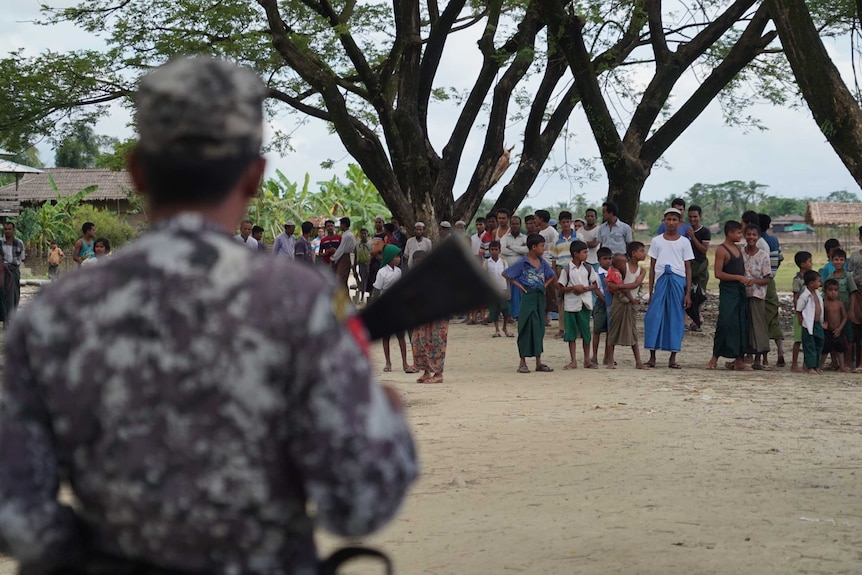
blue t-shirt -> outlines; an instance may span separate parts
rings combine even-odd
[[[545,291],[545,282],[549,279],[556,277],[554,270],[544,258],[540,258],[540,267],[536,269],[529,261],[527,257],[523,257],[517,262],[506,269],[503,273],[510,279],[519,283],[528,290],[534,290]]]
[[[681,224],[677,226],[677,231],[679,235],[687,237],[687,230],[691,228],[690,224],[686,222],[682,222]],[[662,235],[666,230],[666,225],[662,220],[655,235]]]

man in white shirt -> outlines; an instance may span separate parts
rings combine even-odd
[[[592,266],[596,272],[599,267],[597,255],[597,251],[599,246],[598,238],[597,211],[592,208],[588,208],[585,212],[585,225],[578,232],[579,239],[587,244],[588,250],[587,258],[586,262]]]
[[[295,260],[295,247],[296,241],[294,237],[295,229],[295,222],[290,220],[284,223],[284,232],[282,233],[275,239],[273,247],[273,254],[278,257],[285,257],[291,260]]]
[[[342,286],[345,290],[348,290],[348,280],[352,266],[351,258],[356,246],[356,240],[354,234],[349,230],[351,223],[349,217],[342,217],[339,221],[339,225],[341,232],[341,241],[331,259],[336,275],[338,284]]]
[[[505,259],[507,266],[511,266],[527,255],[528,250],[526,242],[527,234],[521,232],[521,217],[514,215],[509,221],[510,228],[508,233],[501,238],[501,256]],[[516,320],[520,311],[521,290],[513,284],[510,287],[510,303],[511,317]]]
[[[418,251],[430,252],[432,248],[432,241],[428,238],[424,237],[425,225],[422,221],[414,223],[414,236],[409,238],[406,242],[404,253],[404,266],[405,272],[412,265],[411,256]]]
[[[644,319],[644,347],[650,350],[650,358],[647,365],[654,368],[656,364],[656,350],[660,349],[671,352],[668,368],[677,369],[681,367],[676,361],[676,354],[680,351],[684,332],[685,309],[690,306],[691,270],[691,262],[694,256],[690,240],[677,232],[682,223],[682,213],[673,207],[664,212],[665,233],[652,238],[648,253],[651,259],[649,277],[649,306]]]
[[[258,242],[251,236],[253,225],[248,219],[241,222],[240,230],[240,234],[234,236],[234,240],[244,245],[251,250],[258,252]]]
[[[481,217],[476,218],[474,223],[477,231],[477,233],[470,236],[471,244],[471,253],[475,255],[480,255],[480,250],[482,242],[482,238],[485,233],[485,219]],[[483,261],[481,257],[479,261]]]

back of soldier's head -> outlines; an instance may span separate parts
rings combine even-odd
[[[153,203],[161,205],[172,204],[220,204],[239,181],[246,168],[260,157],[263,129],[263,100],[267,92],[265,85],[254,73],[235,64],[207,57],[181,57],[155,69],[141,79],[135,100],[137,108],[136,117],[140,138],[135,152],[143,172],[145,191]]]

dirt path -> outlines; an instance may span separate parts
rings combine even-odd
[[[862,375],[802,376],[783,370],[747,374],[703,369],[711,350],[711,332],[687,335],[679,358],[684,370],[634,371],[630,351],[618,351],[619,370],[562,370],[567,354],[564,343],[546,337],[546,361],[557,370],[550,374],[516,374],[517,354],[514,339],[491,339],[491,328],[451,325],[445,384],[416,385],[415,375],[379,373],[381,380],[394,384],[403,395],[419,447],[423,473],[399,516],[387,529],[363,542],[383,548],[395,560],[397,573],[441,575],[616,573],[859,573],[862,569],[862,522],[860,434],[862,423]],[[14,564],[0,560],[0,575],[12,574]],[[330,550],[336,541],[322,534],[321,547]],[[384,365],[379,345],[374,348],[375,365]],[[350,573],[380,573],[363,567]],[[660,365],[666,364],[667,354],[659,354]]]
[[[414,384],[407,374],[389,378],[404,395],[419,444],[424,473],[398,519],[385,531],[367,541],[392,553],[400,573],[455,574],[514,573],[857,573],[862,569],[859,432],[862,421],[862,375],[801,376],[784,370],[746,374],[702,369],[711,351],[711,333],[687,335],[680,358],[684,370],[634,371],[630,351],[617,354],[621,369],[564,371],[564,343],[546,337],[546,361],[557,370],[550,374],[516,374],[517,357],[514,340],[491,339],[487,327],[451,326],[445,384],[435,386]]]

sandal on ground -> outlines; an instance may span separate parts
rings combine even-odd
[[[545,364],[541,364],[536,367],[535,371],[540,372],[551,372],[555,371],[552,368]]]
[[[497,338],[502,337],[500,333],[495,333],[490,337],[495,338]]]
[[[529,368],[525,365],[518,366],[517,373],[530,373],[530,372]]]
[[[418,373],[421,371],[414,366],[410,366],[406,368],[405,367],[404,372],[408,374],[413,374]]]
[[[392,370],[391,366],[387,366],[383,368],[383,371],[388,373],[389,372],[393,371]]]
[[[508,338],[513,338],[516,336],[513,333],[509,332],[505,332],[505,336]]]
[[[784,356],[780,356],[777,360],[776,363],[776,367],[784,367],[786,366],[786,362]]]
[[[430,384],[443,383],[443,380],[444,382],[443,376],[438,374],[431,377],[422,382],[426,384]]]
[[[669,369],[682,369],[682,365],[678,363],[671,363],[667,365]]]

